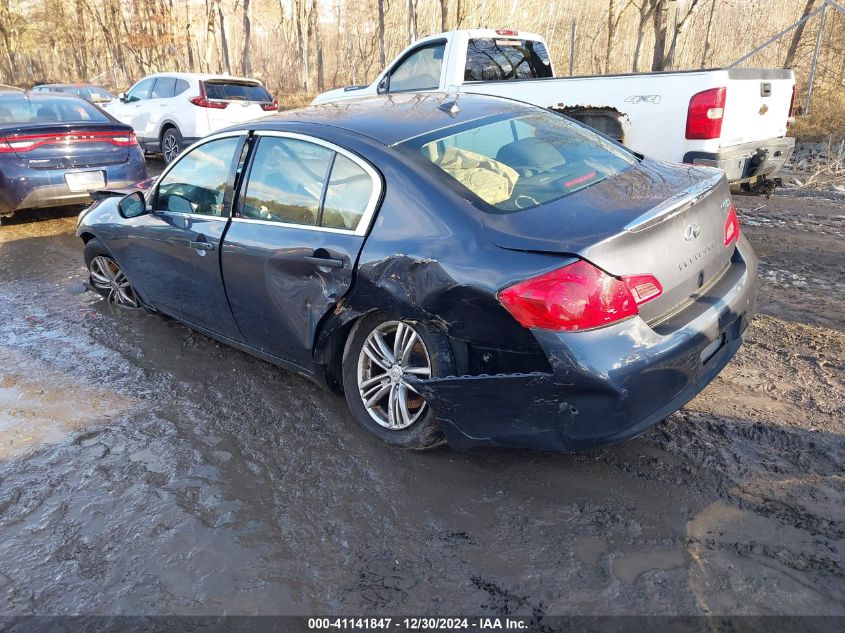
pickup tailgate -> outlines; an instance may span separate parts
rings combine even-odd
[[[786,136],[786,127],[793,95],[794,79],[794,71],[787,69],[756,69],[734,68],[727,70],[728,81],[726,94],[720,146],[725,147]]]

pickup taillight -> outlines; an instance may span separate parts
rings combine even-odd
[[[693,140],[704,140],[720,138],[726,95],[726,88],[721,87],[702,91],[692,96],[689,104],[686,128],[686,139]]]

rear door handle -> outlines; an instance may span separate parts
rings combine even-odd
[[[344,264],[342,260],[333,258],[328,258],[309,256],[305,256],[305,261],[319,267],[334,268],[338,269],[343,268]]]
[[[214,244],[202,241],[191,241],[189,243],[190,247],[199,251],[210,251],[214,250]]]

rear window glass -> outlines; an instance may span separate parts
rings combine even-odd
[[[464,81],[492,81],[552,77],[552,68],[548,53],[543,42],[512,39],[478,38],[470,40],[467,51],[467,58]]]
[[[263,86],[238,83],[214,82],[216,83],[204,82],[207,99],[218,100],[232,100],[266,102],[272,102],[272,99],[267,91]]]
[[[575,122],[550,112],[538,112],[515,116],[510,115],[484,119],[412,139],[396,147],[430,170],[446,184],[465,196],[467,190],[484,211],[510,212],[545,204],[597,183],[625,169],[638,161],[631,153]]]
[[[65,98],[47,98],[39,96],[30,100],[25,97],[0,99],[0,124],[18,124],[64,122],[81,122],[85,121],[100,122],[110,122],[109,118],[98,108],[81,99]]]

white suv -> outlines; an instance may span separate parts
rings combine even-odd
[[[265,116],[277,111],[277,103],[260,82],[254,79],[208,74],[180,73],[160,73],[147,76],[105,107],[109,114],[134,128],[138,142],[147,152],[161,152],[166,163],[170,163],[183,149],[202,137],[225,127]]]

